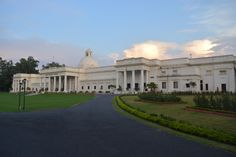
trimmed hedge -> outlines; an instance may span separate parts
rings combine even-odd
[[[181,100],[181,98],[176,96],[177,95],[171,94],[155,93],[142,93],[138,95],[139,98],[145,100],[155,101],[160,102],[180,102]]]
[[[186,133],[193,135],[194,135],[207,138],[213,140],[220,142],[227,143],[227,144],[236,145],[236,136],[231,135],[223,132],[211,129],[200,127],[202,126],[191,125],[193,124],[183,121],[177,120],[173,118],[163,115],[151,114],[145,113],[145,112],[124,103],[124,101],[118,96],[116,96],[116,101],[119,107],[124,110],[140,118],[150,121],[169,128]]]

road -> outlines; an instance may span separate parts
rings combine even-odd
[[[87,103],[76,106],[66,109],[42,111],[22,113],[0,113],[0,156],[3,157],[117,157],[171,157],[175,156],[186,157],[236,157],[236,154],[219,149],[200,144],[174,135],[169,134],[163,131],[146,126],[136,121],[119,114],[114,109],[111,103],[113,96],[109,95],[97,95],[95,99]]]

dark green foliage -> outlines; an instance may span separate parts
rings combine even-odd
[[[38,66],[39,61],[34,59],[32,56],[29,56],[27,59],[23,58],[20,59],[20,62],[18,62],[15,64],[16,72],[17,73],[35,74],[39,73],[38,72],[38,70],[36,69]]]
[[[11,88],[12,81],[13,77],[13,75],[15,72],[15,68],[12,61],[8,61],[4,60],[0,57],[0,91],[9,91]]]
[[[236,145],[236,136],[220,131],[212,129],[210,129],[195,125],[193,125],[190,123],[183,121],[174,119],[174,118],[163,115],[151,114],[146,113],[139,110],[127,104],[118,96],[116,96],[116,101],[119,107],[128,112],[140,118],[150,121],[169,128],[176,130],[193,135],[194,135],[207,138],[213,140],[229,144]]]
[[[162,102],[180,102],[181,100],[181,98],[176,96],[177,95],[171,94],[155,93],[142,93],[138,95],[139,98],[145,100],[153,101]]]
[[[199,94],[194,97],[194,101],[197,107],[207,108],[212,109],[220,110],[231,111],[236,112],[236,96],[232,94],[228,93],[223,93],[219,94],[211,94],[206,96],[205,94]]]
[[[42,66],[42,69],[48,69],[52,67],[65,67],[65,64],[60,64],[56,62],[50,62],[52,63],[47,63],[47,64]]]

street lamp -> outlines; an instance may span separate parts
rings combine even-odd
[[[20,87],[19,92],[19,97],[18,102],[19,100],[18,109],[19,111],[24,110],[25,110],[25,96],[26,92],[25,94],[26,88],[26,79],[22,79],[24,80],[20,81],[19,86],[20,86],[19,89]],[[23,99],[22,98],[23,101],[23,105],[21,102],[21,97],[23,96]],[[22,86],[23,88],[23,95],[22,94]]]

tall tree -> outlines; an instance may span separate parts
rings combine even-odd
[[[16,73],[28,73],[26,74],[34,73],[38,73],[38,70],[37,69],[39,61],[35,59],[31,56],[30,55],[27,59],[23,58],[20,59],[20,62],[18,62],[15,64],[16,68]]]
[[[0,91],[8,91],[12,88],[11,87],[13,76],[15,73],[15,68],[12,61],[11,60],[9,61],[3,60],[0,56]]]
[[[158,85],[153,82],[152,82],[148,84],[147,83],[147,87],[151,89],[151,92],[155,92],[155,91],[158,87]]]
[[[47,69],[53,67],[65,67],[65,64],[60,64],[56,62],[50,62],[52,63],[47,63],[47,64],[42,66],[42,69]]]

